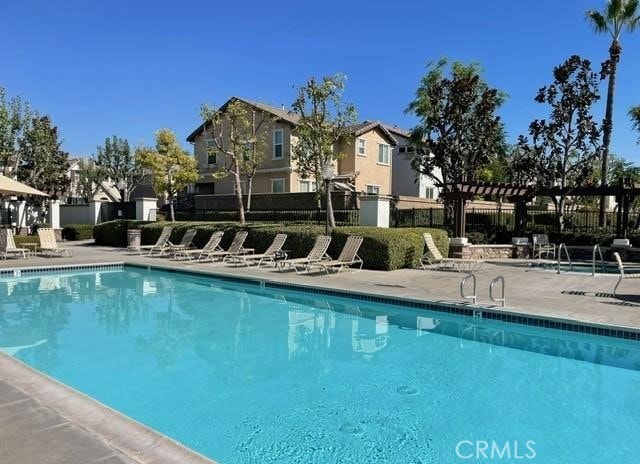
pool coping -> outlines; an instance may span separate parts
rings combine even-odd
[[[0,351],[0,366],[1,378],[10,385],[41,404],[49,408],[73,424],[84,430],[108,447],[116,450],[133,460],[140,463],[157,462],[168,464],[216,464],[216,462],[183,445],[171,438],[107,406],[93,398],[59,381]]]

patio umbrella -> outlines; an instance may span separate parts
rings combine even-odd
[[[48,197],[49,195],[36,189],[5,176],[0,174],[0,194],[17,195],[34,195]]]

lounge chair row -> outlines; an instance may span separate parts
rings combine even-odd
[[[361,270],[363,262],[357,254],[364,239],[360,236],[349,236],[338,258],[334,260],[327,253],[332,237],[322,235],[317,238],[309,254],[303,258],[286,259],[286,255],[282,249],[287,238],[287,234],[277,234],[269,247],[262,254],[254,254],[255,249],[243,247],[249,232],[245,231],[237,231],[229,248],[225,251],[220,245],[224,234],[222,231],[214,232],[203,248],[199,249],[192,247],[196,232],[195,228],[187,230],[178,244],[171,243],[169,239],[172,231],[172,227],[166,226],[155,244],[151,245],[127,247],[129,251],[150,256],[169,257],[176,259],[195,260],[199,262],[220,260],[224,262],[232,262],[249,266],[255,263],[258,267],[265,263],[272,263],[280,270],[293,269],[297,272],[310,271],[315,266],[328,273],[331,268],[338,271],[358,265]]]
[[[59,247],[55,235],[54,229],[50,228],[39,228],[38,233],[40,244],[40,253],[44,256],[52,257],[59,256],[71,256],[71,251],[66,248]],[[0,231],[0,256],[4,259],[11,255],[26,258],[30,256],[31,251],[25,248],[17,247],[15,243],[14,234],[12,230],[8,228],[2,228]]]

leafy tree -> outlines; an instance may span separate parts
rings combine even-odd
[[[121,191],[121,197],[122,201],[129,201],[131,193],[137,184],[147,181],[147,178],[142,167],[138,164],[134,153],[132,152],[128,141],[114,135],[110,138],[106,138],[103,146],[97,146],[96,166],[97,168],[95,174],[102,175],[102,180],[108,180]],[[120,190],[119,182],[124,183],[124,189]]]
[[[292,105],[292,112],[300,116],[297,128],[298,141],[292,149],[292,159],[296,165],[296,170],[302,178],[313,178],[318,186],[322,185],[323,178],[322,173],[323,167],[343,158],[345,154],[335,151],[337,142],[350,133],[350,126],[356,122],[357,113],[354,104],[343,102],[343,94],[346,83],[346,77],[340,73],[332,76],[325,76],[319,81],[313,77],[308,80],[306,84],[298,89],[297,97]],[[335,228],[335,222],[331,199],[330,188],[328,183],[325,188],[326,207],[330,226]],[[318,198],[320,208],[320,196]]]
[[[140,147],[136,149],[136,161],[143,169],[147,169],[151,172],[152,180],[155,190],[166,194],[170,205],[171,220],[175,222],[174,201],[175,196],[190,183],[197,181],[198,173],[195,159],[181,147],[174,133],[168,129],[160,129],[155,134],[155,147]]]
[[[609,50],[609,59],[604,65],[605,70],[609,77],[606,101],[605,117],[603,124],[603,139],[602,162],[602,185],[606,186],[606,174],[608,170],[608,160],[613,123],[613,111],[617,70],[622,51],[622,47],[619,38],[624,29],[630,32],[634,31],[640,24],[640,13],[639,0],[607,0],[603,11],[588,10],[586,14],[587,19],[598,33],[605,33],[610,35],[612,40]],[[599,222],[602,227],[605,221],[605,198],[601,197]]]
[[[234,99],[226,105],[218,109],[205,104],[201,108],[201,115],[206,127],[210,128],[213,144],[209,149],[216,156],[220,153],[224,155],[224,162],[216,176],[217,178],[232,174],[235,188],[237,205],[241,223],[245,224],[245,211],[242,197],[241,176],[246,175],[248,182],[247,210],[250,210],[252,187],[252,183],[257,169],[261,164],[264,158],[266,150],[266,131],[260,129],[271,121],[270,117],[262,113],[258,121],[255,108],[239,100]]]
[[[628,113],[631,119],[633,127],[639,134],[638,142],[640,145],[640,105],[630,108],[630,109]]]
[[[598,87],[602,77],[591,71],[591,63],[574,54],[562,64],[553,69],[554,81],[551,85],[541,88],[535,98],[535,102],[550,105],[549,119],[535,120],[530,124],[529,133],[532,139],[531,145],[524,136],[519,139],[521,150],[525,155],[521,162],[523,167],[534,175],[539,185],[563,188],[584,185],[592,174],[594,161],[599,158],[602,152],[602,147],[600,143],[601,129],[593,120],[591,112],[592,105],[600,99]],[[566,190],[560,195],[552,198],[556,210],[559,231],[564,229],[565,212],[568,194]]]
[[[77,172],[77,184],[76,189],[79,196],[86,202],[91,202],[100,184],[104,179],[104,174],[103,172],[93,159],[81,159],[79,162],[79,168]]]
[[[69,182],[67,175],[69,167],[68,154],[62,150],[57,127],[51,125],[51,121],[48,116],[40,116],[36,115],[30,122],[19,142],[19,156],[21,163],[18,173],[18,179],[56,198],[67,190]]]
[[[7,176],[13,164],[14,171],[18,168],[19,160],[18,152],[19,150],[19,141],[22,136],[32,117],[28,104],[24,102],[18,97],[14,97],[7,101],[5,88],[0,87],[0,163],[2,163],[3,174]]]
[[[448,60],[443,59],[435,63],[430,63],[427,70],[418,87],[414,101],[410,103],[406,111],[418,117],[419,123],[412,131],[411,137],[417,152],[411,164],[415,170],[432,178],[435,185],[441,189],[446,205],[446,218],[450,223],[452,216],[452,202],[447,197],[451,190],[450,184],[479,179],[481,170],[506,151],[506,145],[502,122],[496,112],[505,99],[504,93],[490,86],[482,79],[478,65],[453,62],[448,70]],[[436,176],[437,168],[441,173],[440,177]]]

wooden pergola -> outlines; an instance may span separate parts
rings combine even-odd
[[[628,184],[622,183],[616,186],[598,187],[539,187],[500,183],[478,182],[462,182],[446,184],[448,191],[446,195],[454,201],[454,232],[456,237],[464,237],[466,233],[465,219],[466,215],[466,203],[474,197],[480,195],[493,195],[502,197],[515,204],[515,231],[516,235],[524,233],[527,225],[527,212],[526,203],[536,196],[547,196],[551,197],[560,196],[614,196],[618,205],[617,214],[616,235],[621,238],[627,238],[629,216],[631,205],[636,197],[640,196],[640,184]]]

